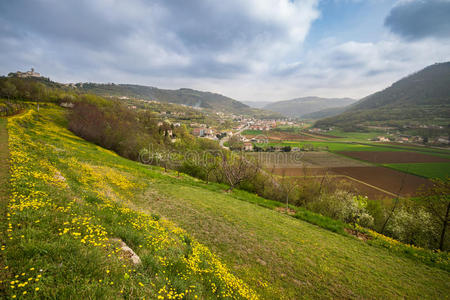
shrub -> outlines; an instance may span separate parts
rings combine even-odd
[[[425,209],[418,207],[402,207],[395,212],[387,226],[387,232],[394,238],[406,244],[413,244],[422,247],[432,248],[437,245],[438,238],[437,234],[439,231],[430,213],[428,213]]]
[[[356,196],[349,192],[341,190],[337,190],[332,193],[323,194],[318,200],[309,204],[309,208],[313,211],[350,224],[358,224],[365,227],[369,227],[373,225],[373,217],[366,211],[367,203],[367,197]]]

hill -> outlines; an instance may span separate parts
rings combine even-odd
[[[334,126],[351,129],[359,126],[370,125],[386,125],[390,126],[415,125],[441,125],[448,126],[450,119],[450,62],[433,64],[418,72],[408,76],[396,82],[389,87],[366,97],[349,107],[345,112],[333,117],[318,121],[316,127],[327,127]]]
[[[266,101],[243,101],[241,102],[251,107],[261,109],[265,107],[267,105],[271,103],[272,102]]]
[[[337,115],[345,111],[348,107],[349,106],[345,106],[341,107],[335,107],[327,108],[317,111],[303,115],[303,118],[306,119],[320,119]]]
[[[236,100],[216,93],[206,92],[185,88],[175,90],[163,89],[148,86],[125,84],[109,84],[87,83],[77,83],[76,87],[83,92],[93,93],[102,96],[128,97],[149,100],[155,100],[161,102],[166,102],[185,105],[197,108],[202,108],[231,113],[252,115],[257,114],[265,115],[267,113],[249,106]]]
[[[46,104],[37,112],[33,110],[8,119],[9,147],[11,155],[11,197],[6,207],[2,197],[1,216],[0,296],[9,298],[15,295],[39,298],[151,298],[200,299],[223,298],[232,299],[365,298],[405,298],[444,299],[449,293],[450,273],[395,253],[389,248],[374,246],[355,238],[331,232],[274,210],[258,206],[254,202],[273,207],[270,201],[240,190],[226,193],[223,185],[209,183],[187,176],[130,161],[74,135],[66,129],[65,111],[55,106]],[[141,258],[141,263],[134,266],[129,254],[119,247],[117,238],[126,243]],[[5,122],[0,122],[1,145],[6,145]]]
[[[312,113],[317,112],[324,109],[341,107],[349,105],[355,102],[356,100],[348,98],[331,98],[309,97],[302,97],[304,98],[299,98],[271,103],[263,107],[264,109],[280,113],[288,117],[293,117],[302,118],[306,115]]]

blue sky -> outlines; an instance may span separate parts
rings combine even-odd
[[[388,86],[396,80],[431,64],[450,60],[450,0],[231,0],[223,1],[201,0],[130,0],[126,1],[112,0],[17,0],[0,1],[0,74],[32,68],[59,82],[100,82],[133,83],[169,88],[187,87],[221,93],[239,100],[272,101],[312,95],[328,97],[349,97],[360,98]]]

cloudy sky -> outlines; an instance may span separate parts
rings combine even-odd
[[[5,75],[12,71],[34,69],[58,82],[100,82],[133,83],[169,88],[187,87],[221,93],[239,100],[272,101],[312,95],[330,97],[349,97],[360,98],[385,87],[402,77],[436,62],[450,61],[450,0],[182,0],[16,0],[0,2],[0,74]]]

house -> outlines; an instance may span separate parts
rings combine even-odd
[[[192,134],[195,136],[200,137],[204,136],[205,132],[205,129],[203,128],[193,128]]]
[[[440,137],[438,138],[437,138],[436,142],[439,144],[448,144],[446,145],[450,144],[450,141],[448,137]]]
[[[247,143],[244,143],[244,150],[247,151],[253,151],[253,144],[249,142],[245,142]]]
[[[377,139],[378,141],[383,142],[389,142],[389,139],[383,136],[378,136]]]

